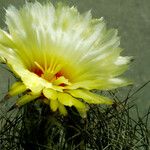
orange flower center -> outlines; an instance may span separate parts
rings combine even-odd
[[[63,87],[67,85],[67,80],[68,82],[67,78],[65,78],[63,71],[62,72],[61,67],[55,67],[55,69],[51,70],[51,68],[48,68],[44,69],[39,63],[35,62],[33,63],[35,64],[34,67],[33,67],[29,70],[34,73],[40,77],[41,77],[46,80],[57,85],[62,86],[63,86]]]

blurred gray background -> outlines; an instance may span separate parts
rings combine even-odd
[[[134,90],[135,90],[150,79],[150,0],[65,0],[61,0],[70,6],[75,5],[81,13],[87,11],[91,9],[93,17],[99,18],[104,17],[107,24],[108,28],[117,28],[119,32],[119,36],[121,37],[121,46],[124,50],[122,55],[128,55],[134,57],[134,61],[130,66],[130,68],[126,74],[130,79],[134,80]],[[134,102],[137,103],[139,107],[139,111],[143,114],[147,109],[150,105],[150,84],[140,90],[135,97],[136,101]],[[4,0],[0,0],[0,27],[5,29],[5,10],[9,5],[13,5],[17,7],[22,6],[25,2],[25,0]],[[7,91],[8,87],[8,82],[12,82],[13,78],[11,74],[1,67],[0,68],[0,96],[4,95]],[[36,1],[44,2],[49,0],[38,0]],[[54,3],[57,1],[53,0],[51,1]],[[126,94],[124,91],[120,94]],[[31,0],[29,1],[35,1]]]

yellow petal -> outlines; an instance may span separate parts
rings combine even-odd
[[[87,110],[89,109],[83,109],[77,108],[77,110],[82,118],[86,118],[87,116]]]
[[[25,67],[15,63],[14,61],[12,66],[15,71],[21,78],[23,82],[29,90],[30,89],[33,93],[37,94],[41,93],[41,91],[45,88],[51,88],[52,86],[53,85],[49,82],[41,78],[37,75],[27,70]]]
[[[5,58],[0,56],[0,63],[6,63],[7,61]]]
[[[88,103],[95,104],[113,104],[113,101],[110,99],[106,97],[98,95],[99,94],[95,94],[88,91],[86,90],[79,89],[75,90],[69,90],[68,93],[69,93],[73,96],[77,98],[81,98]]]
[[[58,85],[63,84],[69,85],[70,84],[68,80],[69,79],[67,79],[63,76],[60,77],[53,82],[54,85]]]
[[[57,100],[50,100],[50,107],[52,111],[56,111],[58,109],[59,103]]]
[[[74,98],[70,95],[66,93],[59,93],[58,96],[58,101],[62,104],[66,106],[71,106],[69,107],[74,106],[81,109],[86,109],[86,105],[80,101]]]
[[[74,98],[72,99],[73,105],[77,108],[82,109],[86,109],[87,108],[85,104],[82,102]]]
[[[13,86],[12,84],[11,89],[17,88],[18,86],[23,85],[23,83],[18,81],[18,82],[13,83]]]
[[[49,99],[52,100],[56,100],[57,98],[57,92],[54,90],[47,88],[46,87],[43,91],[44,96]]]
[[[26,87],[22,82],[17,82],[15,83],[14,83],[8,93],[10,96],[14,96],[20,94],[28,89]]]
[[[40,96],[41,95],[33,95],[33,93],[29,93],[21,97],[17,100],[16,105],[19,107],[28,103],[34,100]]]
[[[7,47],[14,47],[14,42],[13,44],[12,37],[9,35],[11,34],[9,34],[3,30],[0,29],[0,43]]]
[[[68,114],[66,109],[64,105],[60,103],[59,102],[59,107],[58,107],[60,114],[63,114],[61,115],[66,116]]]
[[[74,98],[69,95],[64,93],[58,93],[58,101],[62,104],[66,106],[71,106],[69,107],[73,106],[73,104],[72,99]]]

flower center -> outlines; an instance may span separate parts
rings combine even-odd
[[[67,78],[65,78],[64,74],[61,70],[61,66],[60,65],[52,66],[54,67],[43,68],[38,62],[34,62],[35,66],[31,69],[30,70],[30,71],[35,73],[36,74],[40,77],[41,77],[46,80],[54,84],[55,85],[63,86],[63,87],[67,85],[71,85],[70,84]]]

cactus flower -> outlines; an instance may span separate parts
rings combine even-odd
[[[127,70],[130,59],[130,57],[123,57],[119,55],[122,50],[119,46],[120,40],[115,29],[107,29],[103,18],[97,19],[92,18],[91,12],[89,11],[81,15],[75,7],[70,7],[59,4],[55,7],[52,3],[42,4],[38,2],[33,3],[26,3],[22,8],[18,9],[12,6],[6,9],[6,23],[9,31],[0,30],[0,60],[5,61],[10,69],[20,80],[12,85],[8,93],[11,96],[23,93],[21,97],[16,102],[16,106],[19,107],[36,99],[42,99],[45,103],[49,105],[52,111],[58,111],[63,115],[67,115],[66,105],[70,107],[74,106],[78,111],[82,117],[86,117],[86,111],[88,110],[87,103],[92,104],[113,104],[112,100],[106,97],[96,94],[92,92],[93,89],[100,90],[109,90],[128,85],[131,82],[123,78],[119,77],[123,72]]]

